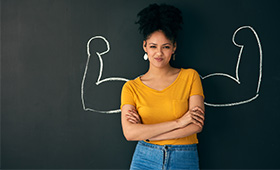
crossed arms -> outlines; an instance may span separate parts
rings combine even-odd
[[[123,106],[121,112],[121,119],[123,131],[125,138],[129,141],[136,141],[149,139],[150,141],[157,140],[164,140],[180,138],[186,137],[191,135],[202,131],[204,123],[204,101],[202,96],[198,95],[194,95],[189,98],[189,110],[180,118],[175,120],[154,124],[142,124],[141,119],[134,106],[128,104]]]

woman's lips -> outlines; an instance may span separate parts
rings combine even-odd
[[[155,60],[159,62],[163,60],[163,58],[154,58]]]

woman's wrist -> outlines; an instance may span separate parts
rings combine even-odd
[[[181,128],[183,128],[185,126],[181,119],[180,118],[175,120],[176,126],[175,124],[176,128],[176,129]]]

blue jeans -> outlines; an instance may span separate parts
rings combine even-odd
[[[186,169],[199,170],[199,161],[197,149],[197,144],[187,145],[156,145],[144,142],[145,141],[139,141],[136,147],[131,164],[130,169],[133,170],[174,170],[181,170]]]

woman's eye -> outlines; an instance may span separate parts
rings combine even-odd
[[[170,49],[170,46],[166,46],[163,48]]]
[[[150,48],[156,48],[156,46],[150,46]]]

